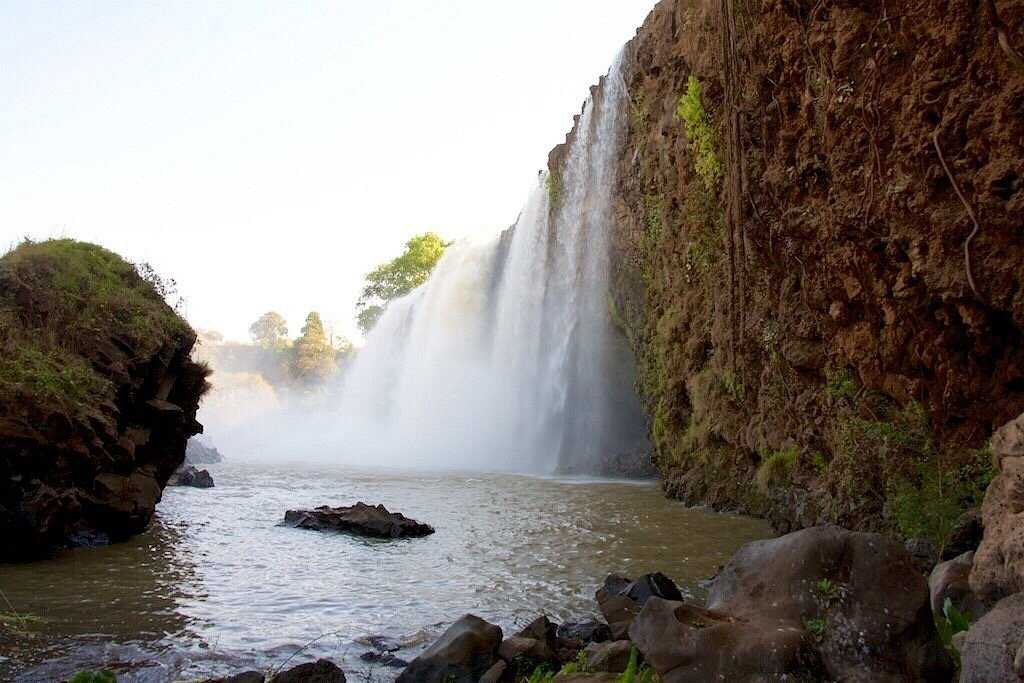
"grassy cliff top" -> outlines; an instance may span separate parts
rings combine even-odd
[[[189,326],[163,298],[173,290],[173,282],[161,280],[146,263],[137,267],[98,245],[67,239],[57,239],[40,242],[25,241],[0,258],[0,405],[27,402],[42,405],[57,404],[68,412],[78,412],[114,395],[110,381],[90,361],[103,341],[114,339],[143,359],[169,340],[194,334]]]

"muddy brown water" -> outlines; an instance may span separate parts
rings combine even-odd
[[[356,680],[393,680],[396,672],[360,661],[373,635],[389,638],[397,656],[410,660],[457,617],[470,611],[501,625],[507,632],[545,612],[557,621],[596,615],[593,591],[610,571],[633,575],[659,570],[674,578],[684,592],[701,598],[701,583],[742,544],[771,534],[763,521],[693,509],[665,499],[655,483],[497,475],[398,473],[226,463],[209,467],[216,480],[215,489],[168,488],[150,531],[128,542],[104,548],[67,551],[50,560],[0,567],[0,588],[15,610],[42,618],[30,628],[39,635],[2,664],[6,678],[21,681],[61,680],[75,671],[103,666],[115,669],[123,681],[190,680],[247,669],[267,670],[321,656],[335,660]],[[377,541],[277,526],[287,508],[349,504],[359,500],[383,504],[436,527],[437,533],[424,539]]]

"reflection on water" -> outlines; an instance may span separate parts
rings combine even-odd
[[[607,573],[665,572],[692,594],[700,593],[699,580],[709,576],[743,543],[770,533],[763,522],[694,510],[664,499],[655,484],[529,478],[506,475],[428,475],[227,464],[210,466],[218,485],[212,490],[168,488],[151,531],[128,542],[103,549],[68,551],[52,561],[0,567],[0,586],[16,609],[44,617],[42,629],[53,641],[40,657],[48,663],[20,673],[22,680],[56,680],[79,667],[113,665],[122,671],[122,680],[158,681],[274,666],[307,644],[295,662],[315,656],[330,657],[354,673],[366,666],[359,659],[366,635],[382,634],[405,641],[408,648],[398,654],[407,660],[461,613],[474,612],[509,629],[544,612],[559,620],[595,614],[593,592]],[[350,504],[357,500],[378,503],[435,526],[437,533],[424,539],[374,541],[276,526],[287,508]],[[375,672],[388,681],[395,673]]]

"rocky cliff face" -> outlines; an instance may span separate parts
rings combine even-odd
[[[0,259],[0,501],[0,560],[32,558],[60,546],[116,541],[145,529],[170,475],[183,463],[187,438],[202,429],[195,419],[200,397],[207,388],[208,369],[189,360],[196,335],[163,300],[164,283],[152,276],[143,279],[133,266],[101,248],[64,239],[37,244],[25,243]]]
[[[906,534],[941,537],[959,510],[976,505],[992,470],[984,444],[995,428],[1024,411],[1024,79],[1017,52],[1024,43],[1024,0],[924,0],[906,3],[662,0],[625,50],[625,71],[633,107],[617,187],[614,301],[640,366],[639,387],[649,415],[656,462],[671,496],[767,515],[783,530],[829,521],[860,529],[898,528]],[[564,161],[564,148],[555,148],[549,160],[554,173]]]

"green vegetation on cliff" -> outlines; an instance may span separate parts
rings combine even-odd
[[[166,302],[164,297],[173,294],[174,282],[160,279],[146,263],[137,267],[102,247],[68,239],[39,242],[25,241],[0,258],[0,403],[29,399],[48,404],[56,404],[71,413],[111,397],[113,386],[88,359],[99,342],[110,340],[141,351],[156,349],[169,339],[193,334],[187,323]]]

